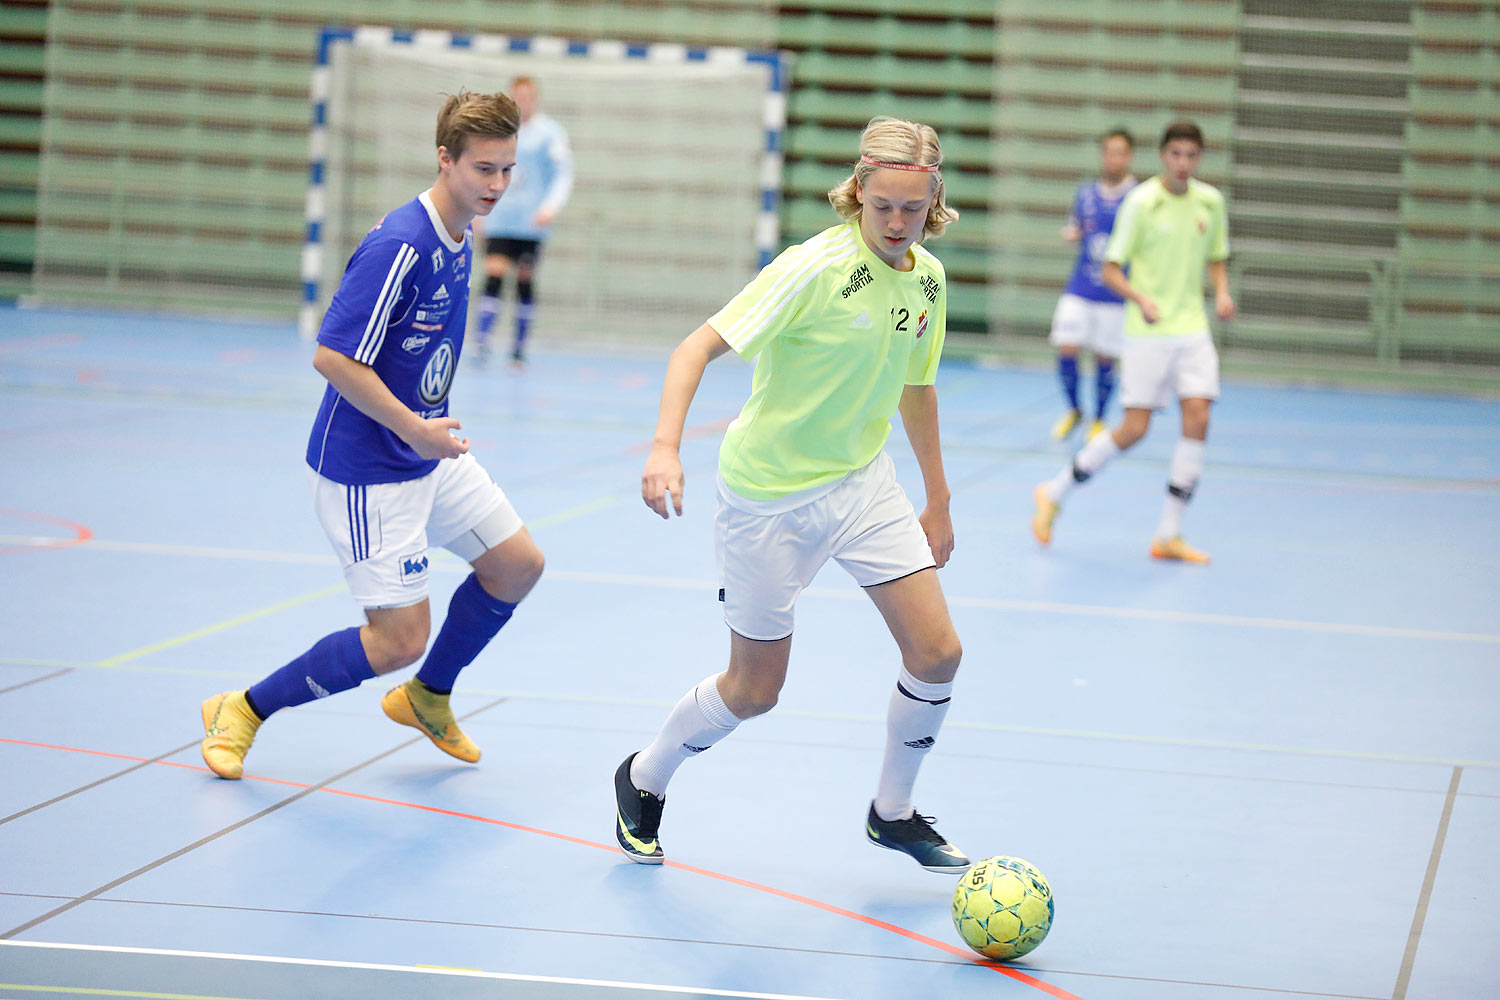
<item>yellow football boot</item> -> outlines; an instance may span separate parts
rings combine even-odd
[[[1060,509],[1059,505],[1050,498],[1045,483],[1037,486],[1034,492],[1035,511],[1031,524],[1034,535],[1040,544],[1045,545],[1050,543],[1053,523]]]
[[[414,677],[405,683],[392,689],[382,698],[381,705],[386,715],[395,722],[417,729],[429,738],[437,747],[455,758],[472,763],[480,759],[481,751],[458,727],[450,707],[448,695],[434,693]]]
[[[1081,410],[1071,409],[1056,421],[1052,428],[1051,433],[1054,440],[1060,441],[1068,437],[1078,425],[1082,417]]]
[[[243,771],[243,760],[262,721],[250,708],[243,691],[232,691],[215,695],[202,703],[201,714],[206,735],[200,744],[204,761],[215,774],[224,779],[235,780],[241,778]]]
[[[1171,539],[1153,539],[1150,552],[1152,558],[1202,564],[1211,563],[1211,557],[1206,553],[1191,547],[1179,535]]]

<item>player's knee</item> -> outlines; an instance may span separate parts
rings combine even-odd
[[[780,685],[769,681],[758,679],[735,679],[732,674],[727,674],[720,680],[720,692],[726,706],[733,715],[742,720],[766,714],[775,707],[779,699]]]
[[[540,579],[545,567],[545,557],[539,548],[533,547],[520,561],[515,568],[516,584],[528,593]]]
[[[372,670],[375,674],[384,674],[415,664],[424,655],[428,636],[426,630],[412,627],[376,629],[374,647],[368,654]]]
[[[745,697],[730,709],[735,716],[743,720],[763,715],[774,709],[779,700],[779,690],[752,690],[745,692]]]
[[[954,678],[962,658],[962,645],[957,635],[951,631],[945,635],[935,637],[925,643],[907,665],[907,670],[920,680],[932,683],[947,683]]]

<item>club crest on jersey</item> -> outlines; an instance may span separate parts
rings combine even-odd
[[[915,333],[915,339],[920,340],[926,332],[928,325],[928,311],[924,310],[919,316],[917,321]]]
[[[434,274],[442,268],[445,258],[441,247],[433,249],[432,258],[432,263]]]
[[[437,407],[445,401],[450,391],[456,365],[456,351],[452,340],[445,338],[431,355],[422,373],[418,386],[418,390],[421,401],[430,407]]]
[[[427,553],[416,553],[411,555],[400,557],[400,564],[401,580],[403,585],[411,585],[419,582],[426,578],[429,562]]]

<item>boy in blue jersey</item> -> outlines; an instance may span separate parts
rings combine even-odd
[[[429,634],[428,549],[441,545],[471,563],[473,571],[454,592],[440,633],[415,677],[386,694],[381,707],[394,721],[416,728],[454,758],[476,762],[481,752],[457,727],[448,700],[455,679],[502,627],[542,573],[543,557],[505,495],[469,453],[469,442],[452,434],[462,425],[448,415],[448,395],[463,346],[473,248],[470,221],[491,211],[507,187],[514,166],[519,113],[509,96],[460,93],[446,101],[436,120],[438,175],[432,187],[379,221],[352,255],[320,328],[314,367],[329,381],[306,450],[316,509],[368,624],[336,631],[247,690],[221,693],[202,703],[203,759],[220,778],[241,778],[245,755],[261,723],[278,710],[349,689],[372,677],[408,666],[422,656]]]
[[[514,269],[516,276],[517,298],[514,338],[511,353],[512,363],[519,368],[525,364],[525,344],[534,313],[534,279],[542,247],[555,220],[569,198],[573,185],[573,159],[566,130],[554,119],[539,111],[536,83],[525,76],[515,78],[511,90],[521,115],[521,127],[517,139],[517,166],[513,185],[504,203],[484,220],[486,281],[479,309],[480,357],[488,353],[488,336],[500,313],[504,278]]]
[[[1134,142],[1126,130],[1119,128],[1102,137],[1100,176],[1078,188],[1063,238],[1080,244],[1078,257],[1068,283],[1055,309],[1049,341],[1058,351],[1058,374],[1069,408],[1051,429],[1055,440],[1065,439],[1081,421],[1078,362],[1081,349],[1089,349],[1095,357],[1095,408],[1089,438],[1104,429],[1104,414],[1115,385],[1115,365],[1123,350],[1124,324],[1124,299],[1103,281],[1104,256],[1120,204],[1137,181],[1129,172]]]

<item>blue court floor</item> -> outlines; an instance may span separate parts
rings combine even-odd
[[[897,657],[873,605],[835,566],[801,599],[790,677],[780,706],[677,774],[662,829],[668,866],[636,867],[613,849],[611,774],[689,686],[726,662],[710,538],[715,447],[747,390],[750,367],[729,356],[711,366],[688,421],[686,517],[663,523],[637,497],[667,352],[540,345],[528,371],[461,364],[452,403],[478,458],[508,492],[548,556],[548,573],[508,627],[461,678],[454,702],[485,756],[462,766],[379,712],[386,680],[276,715],[260,732],[241,782],[218,781],[201,766],[198,703],[219,690],[244,687],[359,617],[311,509],[301,454],[322,384],[291,327],[4,308],[0,321],[0,997],[573,997],[1056,998],[1060,1000],[1489,1000],[1500,985],[1500,401],[1226,383],[1186,535],[1215,556],[1211,568],[1156,563],[1147,557],[1175,432],[1171,416],[1070,500],[1046,551],[1028,533],[1031,488],[1069,459],[1047,433],[1061,406],[1050,373],[948,363],[938,384],[958,550],[941,576],[966,653],[950,715],[918,785],[917,806],[972,856],[1020,855],[1049,875],[1058,903],[1052,934],[1034,954],[1007,967],[976,961],[950,924],[952,882],[864,842]],[[445,554],[433,560],[434,617],[468,568]],[[898,425],[889,447],[909,492],[921,485]]]

